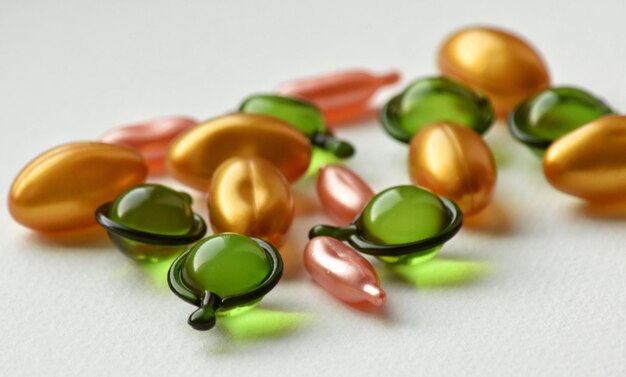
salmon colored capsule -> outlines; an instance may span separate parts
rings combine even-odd
[[[486,95],[491,101],[499,118],[507,117],[512,108],[532,95],[550,86],[550,80],[547,68],[540,54],[528,43],[519,37],[503,30],[486,27],[468,27],[455,32],[443,42],[438,54],[438,66],[443,75],[453,78]]]
[[[364,119],[368,117],[375,117],[377,113],[370,108],[369,101],[381,87],[399,82],[400,76],[399,72],[393,71],[380,75],[373,74],[367,71],[355,69],[326,74],[292,81],[279,86],[278,92],[282,94],[301,98],[312,102],[322,110],[326,123],[330,126]]]
[[[603,203],[626,203],[626,116],[620,115],[608,115],[595,120],[565,135],[553,142],[544,155],[543,165],[544,173],[549,183],[557,189],[564,192],[592,202]]]
[[[427,188],[434,193],[451,199],[460,207],[465,215],[470,215],[480,212],[491,201],[495,187],[497,175],[495,161],[491,151],[479,134],[468,128],[451,122],[442,122],[428,125],[415,135],[411,141],[409,153],[409,170],[412,181],[417,185]]]
[[[202,191],[207,191],[210,186],[212,175],[220,164],[232,157],[259,157],[267,160],[276,166],[290,183],[297,181],[306,171],[311,159],[311,145],[309,139],[301,132],[285,122],[273,117],[255,114],[244,114],[238,113],[211,119],[190,130],[174,141],[169,151],[167,160],[168,172],[175,178],[183,183]]]
[[[232,158],[221,164],[215,172],[211,184],[208,204],[210,221],[215,232],[232,232],[264,239],[278,247],[282,245],[285,235],[291,226],[294,214],[294,200],[289,184],[280,171],[269,162],[260,158]]]
[[[331,165],[320,168],[316,186],[318,196],[321,203],[328,215],[334,220],[337,225],[343,225],[351,223],[375,194],[372,190],[357,174],[347,167],[336,165]]]
[[[352,304],[359,304],[368,303],[377,307],[382,307],[386,301],[386,293],[379,285],[379,277],[370,262],[351,248],[340,241],[326,236],[321,236],[309,240],[305,247],[304,254],[304,266],[315,282],[331,294],[343,301]]]
[[[96,142],[76,142],[62,145],[47,151],[34,159],[18,174],[10,190],[8,202],[9,211],[16,221],[31,229],[44,232],[67,231],[85,228],[96,224],[95,211],[101,205],[112,200],[122,192],[145,181],[148,169],[140,153],[128,147]]]
[[[176,137],[197,125],[197,121],[193,119],[185,117],[168,117],[124,126],[110,130],[102,136],[102,141],[109,143],[128,146],[137,149],[144,157],[148,165],[151,174],[160,174],[164,172],[167,152],[171,143]]]

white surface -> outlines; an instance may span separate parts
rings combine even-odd
[[[263,302],[260,308],[308,314],[311,320],[294,331],[263,339],[234,339],[223,327],[207,333],[193,331],[185,322],[192,309],[103,240],[86,247],[64,246],[42,239],[11,221],[2,200],[0,284],[0,376],[186,375],[191,376],[287,375],[548,376],[626,376],[626,247],[625,219],[612,220],[585,216],[577,202],[551,189],[543,180],[538,159],[511,141],[502,126],[487,137],[499,155],[501,166],[496,199],[510,226],[509,232],[464,231],[444,248],[439,257],[490,264],[491,272],[471,284],[423,290],[384,274],[383,281],[389,298],[386,316],[377,316],[353,310],[334,300],[311,282],[298,265],[289,267],[289,274]],[[170,114],[184,114],[205,118],[232,109],[249,93],[270,90],[286,79],[357,66],[383,71],[394,67],[402,70],[406,80],[434,73],[435,50],[444,36],[457,27],[478,23],[506,26],[526,36],[544,53],[556,83],[576,84],[603,95],[616,109],[626,109],[624,23],[626,3],[618,0],[605,2],[541,1],[498,2],[474,1],[339,2],[145,1],[0,1],[0,57],[1,193],[5,195],[16,172],[38,153],[66,141],[93,139],[113,126]],[[390,140],[374,122],[365,126],[342,129],[338,134],[355,142],[359,153],[349,164],[377,189],[409,181],[405,169],[406,147]],[[291,237],[297,248],[289,256],[297,261],[309,225],[325,220],[321,213],[299,216]],[[303,195],[313,194],[306,182],[296,188]]]

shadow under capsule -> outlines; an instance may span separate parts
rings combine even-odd
[[[100,249],[113,248],[105,230],[97,225],[86,228],[77,230],[61,232],[30,232],[27,236],[27,241],[41,244],[49,246],[59,247],[69,249],[84,250],[85,248],[94,249]]]
[[[494,200],[480,212],[471,216],[465,216],[464,219],[463,229],[499,236],[511,234],[514,230],[514,225],[510,217],[501,202],[497,200]]]
[[[219,326],[227,336],[236,341],[245,341],[264,340],[285,337],[306,326],[311,323],[312,317],[309,313],[256,308],[254,308],[236,315],[219,317],[218,322]]]
[[[574,207],[574,211],[577,215],[596,220],[621,221],[626,221],[626,202],[618,203],[603,203],[581,202]]]

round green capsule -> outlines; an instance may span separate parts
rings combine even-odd
[[[206,226],[203,220],[192,211],[191,204],[191,198],[188,194],[176,191],[164,186],[156,184],[142,184],[134,187],[121,194],[112,202],[101,206],[96,215],[98,222],[107,230],[112,241],[121,251],[135,260],[155,262],[166,259],[183,251],[192,243],[202,237],[206,231]]]
[[[354,248],[364,253],[373,255],[388,263],[415,264],[431,258],[438,252],[442,244],[454,236],[461,227],[463,216],[457,205],[448,200],[416,186],[407,185],[393,187],[383,191],[373,197],[350,226],[340,227],[319,225],[311,229],[308,237],[328,236],[349,242]]]
[[[405,143],[409,143],[413,135],[428,124],[441,121],[449,121],[464,125],[481,134],[488,130],[494,120],[493,108],[487,98],[456,82],[443,77],[432,77],[417,80],[408,86],[404,91],[387,102],[383,107],[380,114],[381,122],[385,130],[394,138]]]
[[[243,113],[249,113],[266,115],[278,118],[292,125],[309,137],[312,144],[330,151],[336,156],[342,158],[346,158],[354,155],[354,149],[352,145],[342,140],[337,139],[329,134],[325,122],[323,115],[319,109],[313,104],[307,101],[291,97],[267,94],[250,96],[240,106],[239,111]]]
[[[509,116],[509,129],[514,137],[531,148],[536,154],[541,155],[553,141],[577,128],[602,116],[613,113],[611,109],[602,101],[586,91],[571,87],[557,87],[544,90],[517,106]]]
[[[277,284],[282,274],[282,260],[277,250],[270,244],[262,240],[233,233],[222,233],[205,238],[177,258],[170,268],[168,279],[170,287],[175,294],[184,300],[199,307],[189,318],[189,324],[199,330],[208,330],[215,325],[217,315],[232,315],[254,306]]]

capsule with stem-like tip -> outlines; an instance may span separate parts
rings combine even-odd
[[[351,69],[291,81],[282,85],[277,89],[280,94],[301,98],[310,101],[320,108],[326,122],[329,126],[375,117],[376,112],[372,110],[369,102],[376,92],[383,87],[398,82],[400,78],[400,73],[396,71],[391,71],[387,73],[378,75],[359,69]]]
[[[362,210],[369,201],[374,195],[372,189],[354,172],[350,169],[346,167],[338,165],[329,165],[321,168],[317,179],[316,187],[319,200],[327,213],[337,224],[342,225],[349,224]]]
[[[356,305],[367,303],[377,307],[382,307],[386,301],[386,293],[379,285],[379,278],[373,266],[363,257],[351,248],[340,241],[330,237],[317,237],[310,240],[305,247],[304,254],[304,266],[315,282],[331,294],[342,301]]]

